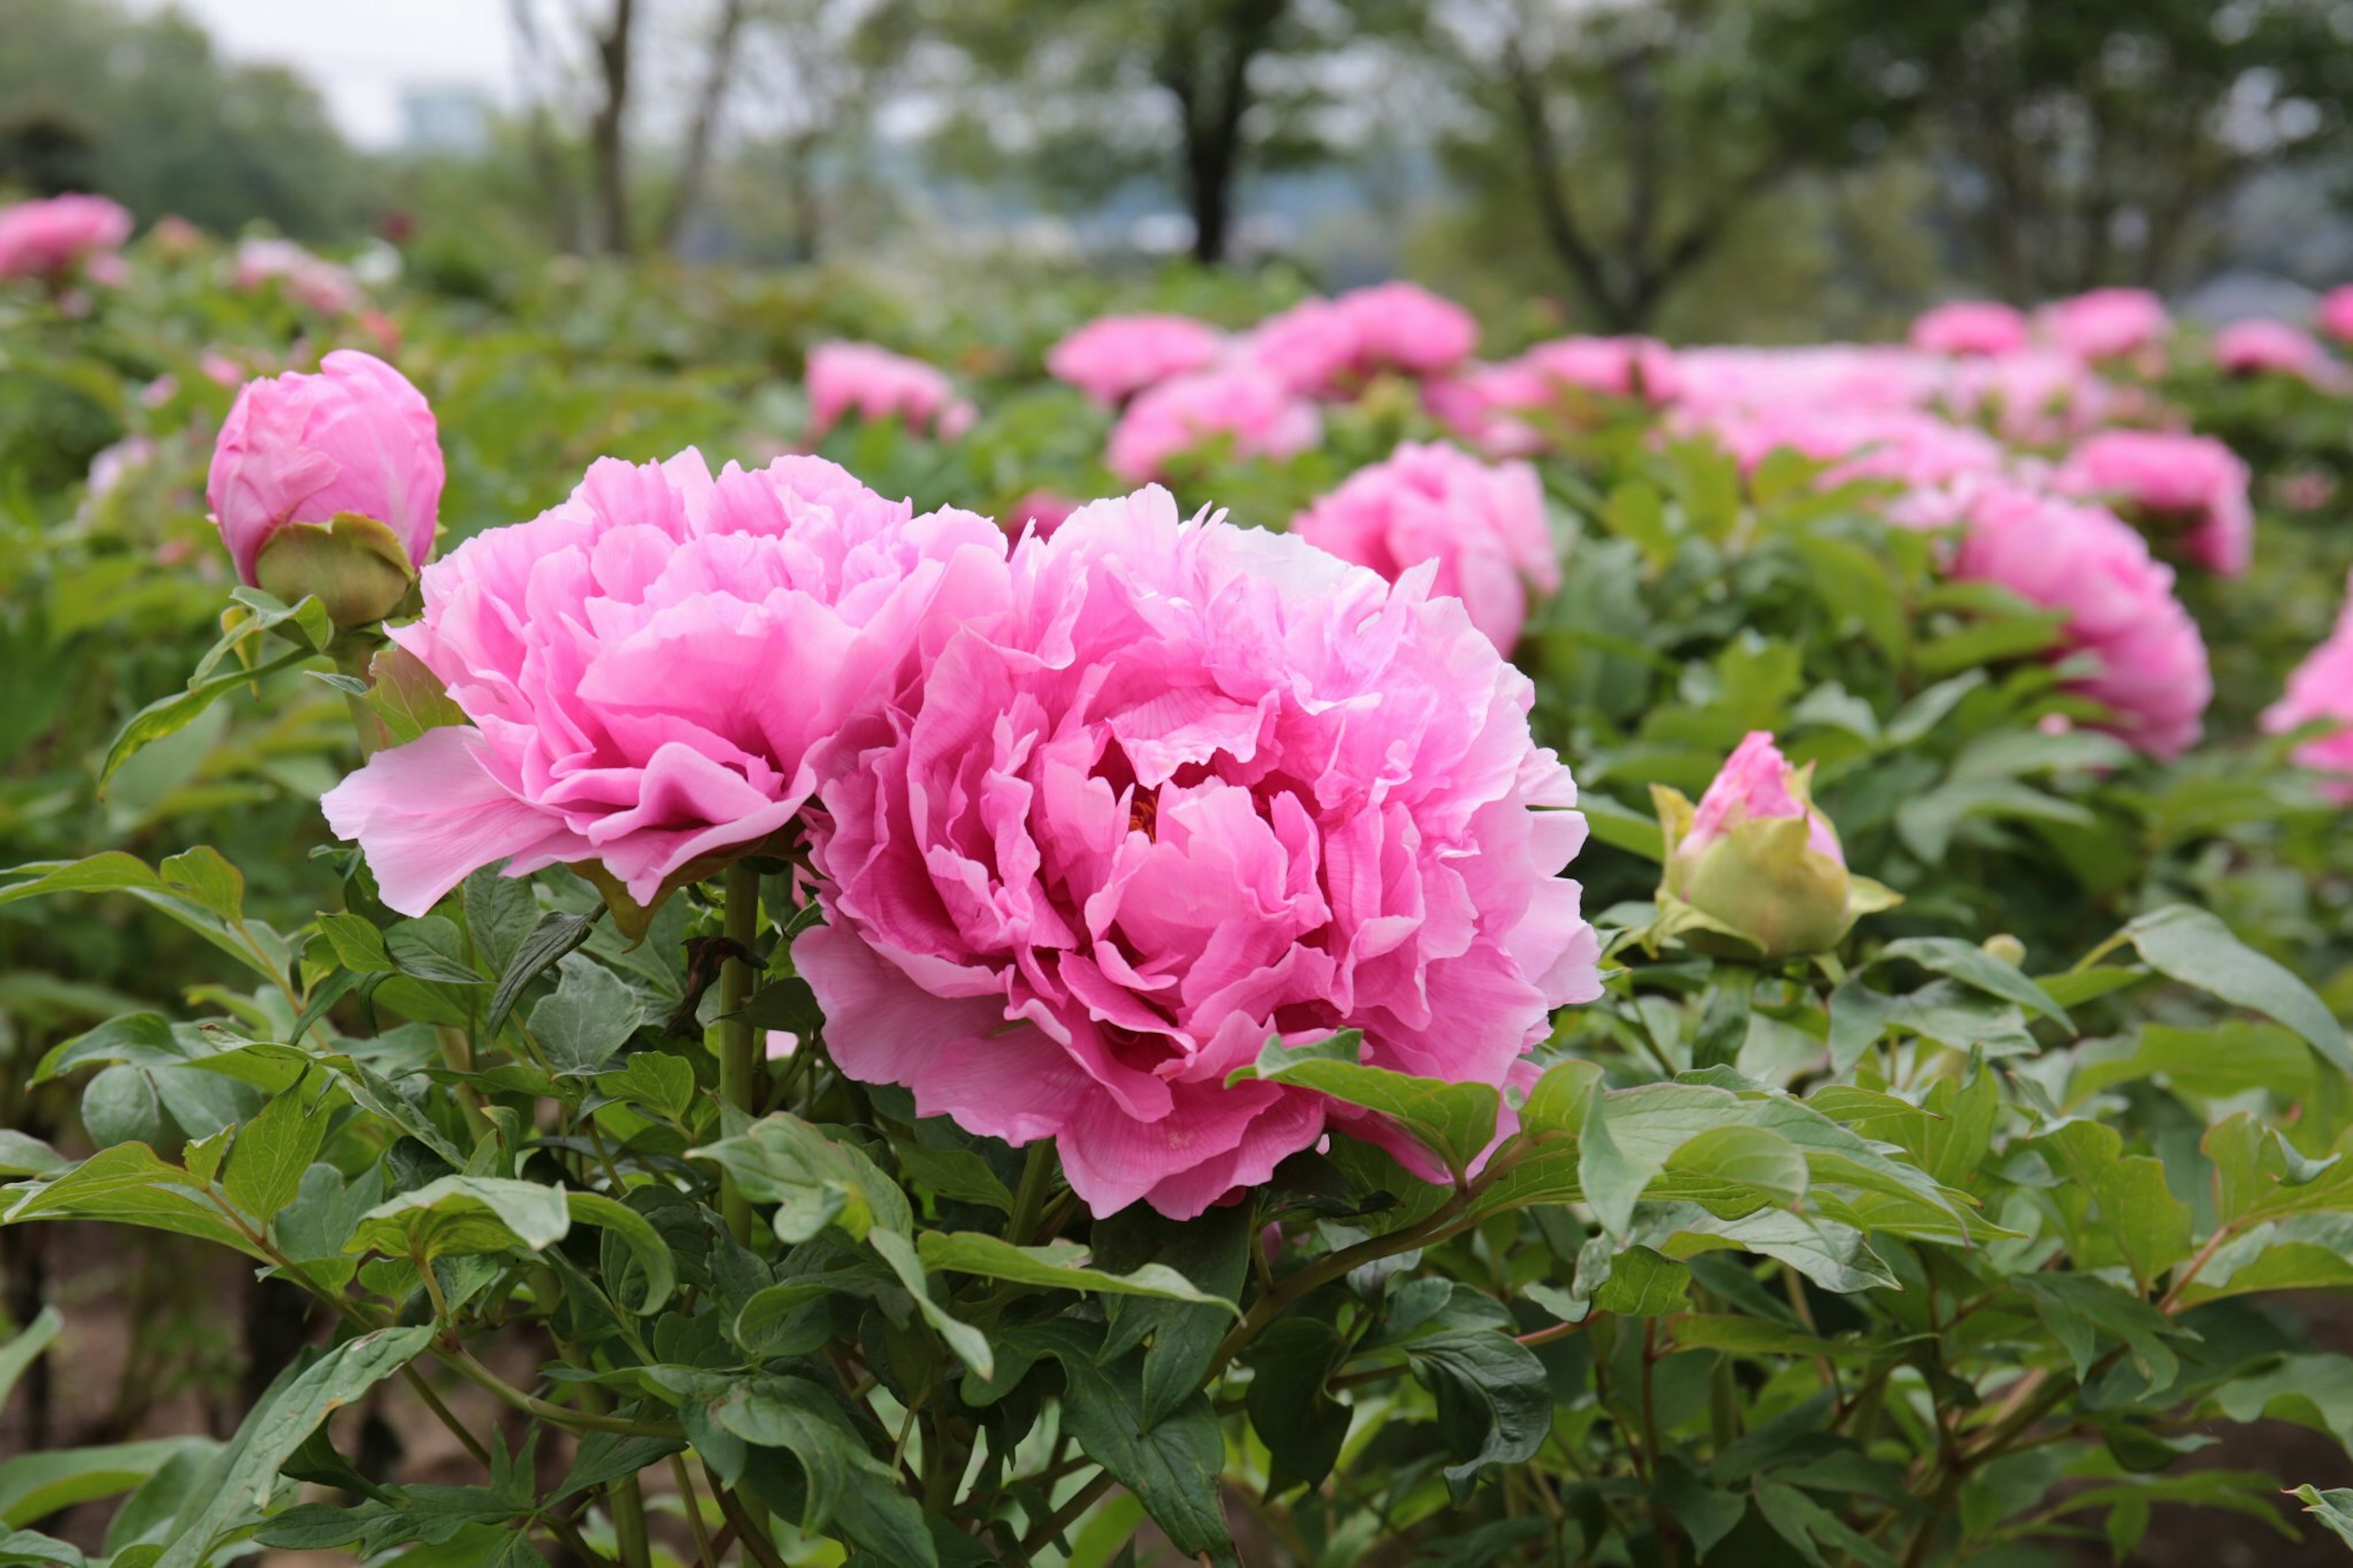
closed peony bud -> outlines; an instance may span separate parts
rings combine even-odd
[[[1778,752],[1768,731],[1749,732],[1694,806],[1677,791],[1654,784],[1652,793],[1664,837],[1664,868],[1653,938],[1679,935],[1692,946],[1725,956],[1775,959],[1828,951],[1842,939],[1859,914],[1896,902],[1895,895],[1874,882],[1850,875],[1835,829],[1810,800],[1811,767],[1792,768]]]
[[[405,598],[432,549],[445,471],[432,411],[417,390],[389,364],[362,352],[329,353],[317,374],[290,374],[248,383],[241,392],[219,436],[208,479],[206,499],[241,580],[290,602],[317,595],[340,626],[381,620]]]

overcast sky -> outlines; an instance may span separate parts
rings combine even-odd
[[[512,97],[513,79],[505,6],[497,0],[132,0],[139,8],[154,12],[172,3],[209,28],[227,58],[292,65],[322,89],[339,124],[355,142],[381,147],[396,141],[401,130],[399,94],[404,86],[446,85],[479,86],[504,102]]]

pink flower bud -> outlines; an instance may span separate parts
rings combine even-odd
[[[1835,829],[1810,799],[1811,768],[1790,767],[1766,731],[1749,732],[1694,806],[1674,790],[1653,785],[1665,852],[1657,935],[1679,935],[1694,947],[1728,955],[1774,959],[1829,950],[1842,939],[1859,914],[1895,901],[1879,884],[1849,875]]]
[[[445,472],[433,413],[418,391],[389,364],[356,350],[329,353],[317,374],[292,374],[251,382],[241,391],[219,435],[206,491],[216,521],[242,581],[289,599],[318,593],[342,625],[379,618],[392,608],[431,551]],[[331,533],[359,543],[356,552],[326,542]],[[374,529],[353,527],[353,519],[365,520]]]
[[[133,222],[128,210],[108,198],[85,195],[67,195],[0,207],[0,277],[18,276],[55,279],[73,270],[77,264],[116,250],[130,236]]]

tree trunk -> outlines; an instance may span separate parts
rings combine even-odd
[[[712,43],[701,92],[691,125],[677,183],[660,226],[660,243],[664,249],[674,249],[705,180],[720,116],[729,91],[735,57],[735,41],[745,13],[744,0],[723,0],[723,8]]]
[[[627,255],[632,247],[625,152],[625,121],[629,85],[635,0],[615,0],[609,26],[595,43],[606,90],[592,121],[590,142],[596,180],[599,226],[598,247],[608,255]]]
[[[1186,35],[1164,39],[1158,77],[1177,100],[1185,141],[1182,152],[1187,197],[1194,225],[1193,257],[1206,266],[1221,264],[1229,246],[1234,189],[1241,160],[1243,122],[1251,103],[1249,73],[1253,61],[1268,47],[1291,0],[1229,0],[1220,17]]]

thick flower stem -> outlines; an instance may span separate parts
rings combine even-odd
[[[363,759],[369,758],[390,742],[383,722],[361,695],[347,691],[343,694]],[[337,639],[333,650],[339,671],[346,677],[364,682],[368,680],[372,647],[353,637]]]
[[[1054,1146],[1050,1139],[1039,1138],[1029,1143],[1007,1237],[1016,1246],[1030,1245],[1051,1175]]]
[[[761,1113],[760,1061],[756,1034],[750,1022],[739,1016],[750,1000],[754,973],[745,959],[756,936],[758,907],[758,872],[741,861],[728,866],[723,879],[724,933],[738,955],[726,959],[720,976],[721,1086],[723,1100],[755,1119]],[[752,1208],[731,1177],[723,1172],[722,1207],[729,1230],[740,1245],[749,1245],[752,1233]]]

